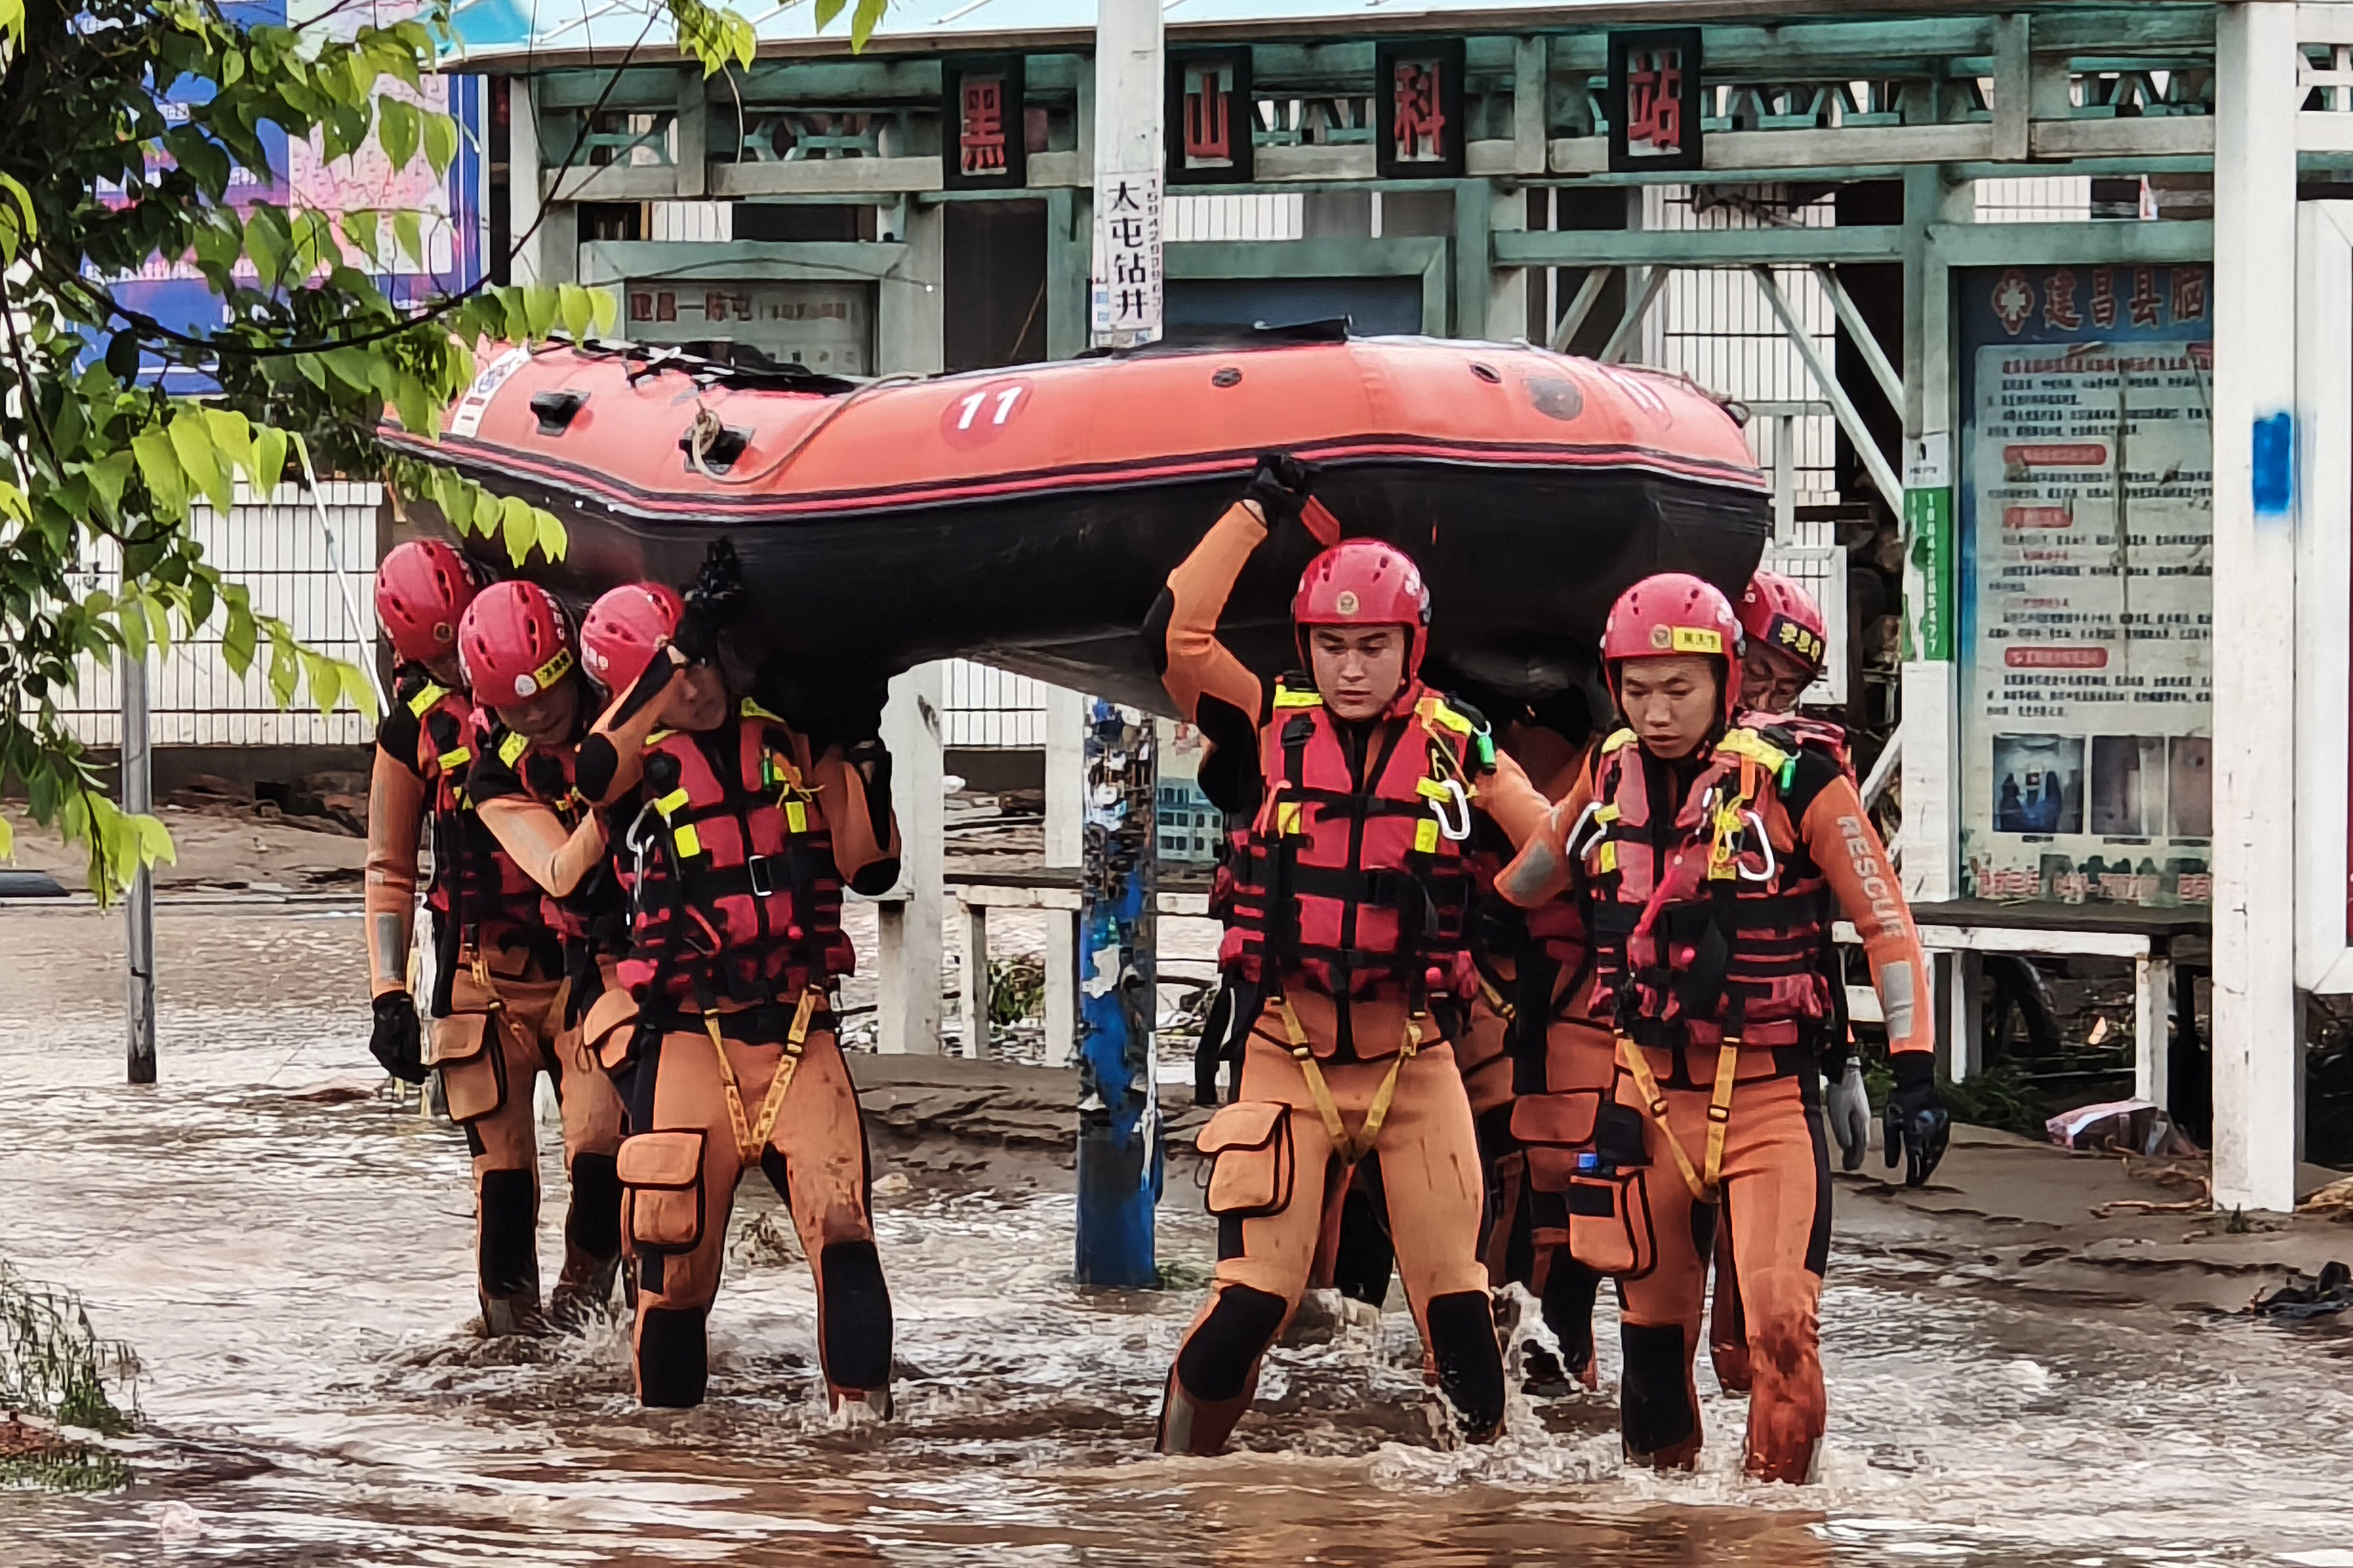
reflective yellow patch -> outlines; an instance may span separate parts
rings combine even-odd
[[[699,856],[702,851],[698,834],[693,824],[690,823],[678,826],[674,833],[674,844],[681,858],[690,858]]]
[[[1595,870],[1600,874],[1613,873],[1619,869],[1616,842],[1605,839],[1599,846],[1594,857]]]
[[[1675,653],[1724,654],[1722,635],[1715,629],[1676,626],[1672,631],[1671,649]]]
[[[1272,705],[1277,710],[1319,707],[1323,705],[1323,700],[1319,692],[1313,689],[1294,690],[1279,683],[1275,689]]]
[[[808,831],[807,809],[800,800],[788,800],[784,803],[784,811],[788,831],[794,834],[804,834]]]
[[[440,754],[437,759],[437,764],[443,773],[455,773],[470,762],[472,754],[469,749],[461,748]]]
[[[681,787],[653,802],[657,812],[666,819],[673,816],[689,803],[690,796],[687,790]]]
[[[527,739],[519,733],[510,732],[500,742],[498,752],[501,761],[511,768],[515,764],[529,746]]]
[[[1276,811],[1276,830],[1279,836],[1297,836],[1303,832],[1303,807],[1298,802],[1282,802],[1278,804]]]
[[[1630,728],[1621,728],[1609,735],[1602,743],[1601,752],[1606,755],[1635,743],[1637,740],[1636,732]]]
[[[1719,753],[1751,760],[1768,771],[1779,772],[1791,759],[1791,755],[1750,729],[1739,728],[1728,731],[1715,748]]]
[[[544,690],[562,679],[573,668],[573,656],[569,649],[559,647],[550,659],[533,672],[533,679],[540,689]]]
[[[1468,735],[1474,733],[1475,730],[1471,721],[1453,710],[1442,700],[1433,700],[1430,706],[1430,716],[1436,722],[1460,734]]]
[[[409,700],[408,706],[413,716],[420,718],[448,693],[447,689],[437,684],[427,683],[417,694]]]
[[[746,698],[740,702],[739,711],[743,717],[778,723],[785,722],[779,716],[768,710],[752,699]]]
[[[1425,817],[1417,822],[1414,841],[1414,851],[1420,853],[1436,853],[1440,839],[1440,828],[1436,819]]]
[[[1424,798],[1451,802],[1452,793],[1442,781],[1431,778],[1423,778],[1417,782],[1417,793]]]
[[[1599,824],[1607,824],[1619,820],[1622,815],[1620,807],[1615,802],[1596,807],[1594,814],[1594,821]]]

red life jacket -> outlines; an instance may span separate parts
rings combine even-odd
[[[493,722],[487,725],[478,742],[480,750],[495,756],[515,775],[526,797],[550,809],[566,827],[575,827],[594,809],[579,794],[575,784],[575,749],[535,745],[521,734]],[[573,893],[561,897],[540,890],[540,916],[545,926],[570,943],[595,938],[604,946],[616,949],[626,938],[626,904],[608,858],[607,864],[584,879]]]
[[[811,984],[828,991],[833,979],[854,972],[855,952],[840,923],[842,884],[819,799],[807,784],[807,743],[773,715],[746,700],[738,717],[713,731],[659,733],[647,746],[642,793],[646,802],[620,853],[621,880],[632,897],[631,952],[618,966],[619,977],[642,1005],[663,999],[707,1010],[722,997],[743,1003],[794,1002]]]
[[[426,904],[454,938],[471,931],[478,942],[492,946],[508,933],[537,924],[538,890],[475,815],[464,786],[478,744],[482,716],[465,694],[442,686],[412,667],[396,684],[395,696],[417,721],[416,772],[427,782],[433,855]]]
[[[1483,731],[1417,682],[1385,720],[1369,728],[1364,783],[1356,783],[1345,738],[1316,692],[1278,684],[1260,746],[1265,794],[1235,869],[1232,913],[1220,949],[1220,966],[1271,997],[1294,977],[1335,997],[1360,997],[1386,983],[1396,984],[1417,1005],[1430,995],[1469,998],[1476,982],[1464,927],[1471,886],[1465,861],[1471,781],[1493,765]]]
[[[1603,742],[1591,809],[1570,835],[1569,847],[1593,895],[1592,934],[1600,1002],[1620,1029],[1644,1045],[1709,1044],[1729,1033],[1760,1047],[1794,1045],[1807,1023],[1831,1016],[1833,999],[1820,960],[1830,916],[1827,884],[1801,846],[1774,847],[1766,827],[1791,775],[1797,752],[1745,725],[1731,730],[1702,761],[1672,823],[1653,831],[1649,770],[1667,766],[1648,756],[1630,730],[1619,731]]]

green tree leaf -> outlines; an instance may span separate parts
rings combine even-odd
[[[596,314],[591,291],[576,285],[564,284],[558,288],[558,306],[564,330],[575,343],[586,342],[591,335]]]
[[[458,151],[459,132],[455,120],[444,113],[427,111],[422,116],[423,142],[427,160],[437,177],[445,175]]]
[[[385,155],[396,170],[406,168],[415,156],[419,144],[418,109],[406,100],[387,96],[377,100],[376,110],[378,140]]]
[[[132,437],[132,447],[142,480],[160,518],[166,521],[177,521],[186,516],[190,491],[172,438],[164,430],[150,427]]]
[[[251,471],[256,487],[267,496],[283,479],[288,450],[288,439],[284,431],[270,426],[259,426],[254,430]]]
[[[517,567],[523,564],[538,537],[538,525],[533,508],[516,497],[507,496],[500,500],[504,542],[511,560]]]
[[[181,467],[195,488],[202,492],[224,519],[233,505],[234,496],[232,478],[222,466],[200,413],[189,410],[172,419],[166,429]]]

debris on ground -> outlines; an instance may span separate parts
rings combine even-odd
[[[2270,1294],[2254,1297],[2248,1309],[2251,1313],[2287,1321],[2306,1321],[2341,1312],[2353,1306],[2353,1268],[2340,1261],[2330,1261],[2307,1284],[2302,1273],[2292,1273],[2291,1282]]]
[[[2353,1177],[2348,1177],[2331,1183],[2310,1194],[2295,1210],[2299,1215],[2322,1216],[2342,1223],[2353,1223]]]
[[[2150,1101],[2137,1099],[2084,1105],[2050,1118],[2044,1127],[2051,1142],[2059,1147],[2087,1152],[2113,1150],[2148,1156],[2195,1157],[2203,1152],[2177,1128],[2164,1109]]]

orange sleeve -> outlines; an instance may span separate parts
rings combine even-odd
[[[1551,805],[1520,846],[1518,853],[1498,876],[1495,887],[1509,902],[1523,908],[1537,908],[1566,893],[1570,889],[1573,868],[1567,846],[1568,836],[1577,828],[1593,797],[1593,775],[1589,761],[1560,800]]]
[[[418,854],[427,802],[426,785],[409,767],[380,747],[375,752],[368,805],[368,839],[364,884],[364,910],[372,997],[408,989],[407,965],[417,888]]]
[[[1519,763],[1509,754],[1498,752],[1493,772],[1479,781],[1473,793],[1473,803],[1501,829],[1515,847],[1527,844],[1544,827],[1551,814],[1552,803],[1535,786]]]
[[[831,747],[817,761],[812,772],[826,825],[829,831],[836,865],[845,884],[853,882],[869,867],[901,858],[902,847],[894,811],[886,806],[880,833],[870,807],[866,776],[838,747]]]
[[[523,872],[543,889],[559,898],[575,892],[607,858],[607,844],[599,813],[589,811],[576,827],[567,829],[553,809],[536,801],[512,795],[478,801],[475,813]]]
[[[683,684],[674,677],[662,691],[626,718],[619,717],[629,693],[620,694],[596,721],[583,744],[584,749],[594,743],[612,748],[614,770],[610,780],[590,803],[598,807],[609,806],[634,790],[641,778],[644,754],[649,741],[659,730],[675,727],[676,704],[683,699]]]
[[[1852,778],[1841,774],[1827,784],[1806,809],[1799,835],[1828,881],[1840,910],[1853,922],[1863,944],[1883,1011],[1891,1052],[1933,1050],[1933,1019],[1927,1004],[1926,965],[1914,921],[1884,847],[1870,821]]]
[[[1248,559],[1268,536],[1267,527],[1254,506],[1244,500],[1229,508],[1166,580],[1172,606],[1166,632],[1166,664],[1162,679],[1182,719],[1198,722],[1201,700],[1213,697],[1248,716],[1254,726],[1263,719],[1263,683],[1217,637],[1217,626],[1234,584]]]

